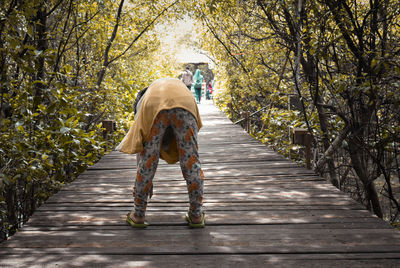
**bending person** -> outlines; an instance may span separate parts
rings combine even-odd
[[[204,175],[202,170],[198,152],[197,134],[202,125],[197,105],[192,95],[183,82],[177,79],[158,79],[146,89],[139,93],[135,105],[135,121],[128,133],[117,149],[122,152],[131,154],[138,153],[137,158],[138,165],[134,191],[134,210],[127,214],[126,221],[133,227],[146,227],[145,215],[148,197],[152,197],[153,180],[160,157],[170,164],[175,163],[179,160],[183,176],[186,180],[190,204],[186,219],[191,227],[204,227],[205,215],[203,211],[203,195]]]

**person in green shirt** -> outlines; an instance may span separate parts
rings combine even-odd
[[[196,69],[195,73],[193,77],[194,83],[194,88],[196,97],[196,101],[199,105],[200,104],[201,98],[201,94],[203,78],[199,69]]]

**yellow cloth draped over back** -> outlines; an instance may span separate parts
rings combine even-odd
[[[177,79],[171,78],[167,78],[163,79],[160,79],[151,84],[142,98],[137,117],[126,136],[121,143],[116,149],[122,152],[129,154],[140,153],[143,149],[143,144],[150,133],[154,121],[159,112],[163,110],[167,110],[175,108],[181,108],[190,112],[197,120],[198,129],[202,128],[202,124],[197,105],[195,100],[191,92],[187,88],[183,82]],[[174,136],[167,151],[162,146],[160,149],[160,158],[164,159],[167,163],[172,164],[178,162],[178,154],[175,136]]]

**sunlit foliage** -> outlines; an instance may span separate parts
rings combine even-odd
[[[65,183],[72,180],[89,165],[93,164],[107,151],[113,148],[125,133],[132,118],[132,105],[136,92],[157,78],[174,75],[171,59],[160,57],[158,49],[160,42],[154,28],[155,22],[173,18],[163,16],[176,2],[168,1],[36,0],[30,1],[6,0],[0,3],[0,139],[0,225],[2,239],[15,231],[42,202]],[[103,136],[102,120],[115,120],[117,128],[113,135]]]

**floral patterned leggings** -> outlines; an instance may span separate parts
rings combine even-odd
[[[148,196],[152,191],[152,181],[154,177],[160,156],[160,151],[164,134],[167,128],[171,127],[176,138],[180,164],[183,176],[186,180],[189,197],[190,206],[189,210],[192,216],[197,217],[202,216],[202,209],[204,176],[198,154],[197,136],[198,130],[197,123],[195,117],[189,112],[180,108],[175,108],[168,110],[164,110],[159,113],[156,118],[151,129],[150,134],[144,143],[144,149],[138,156],[138,162],[137,175],[134,190],[135,216],[144,217],[146,209]]]

